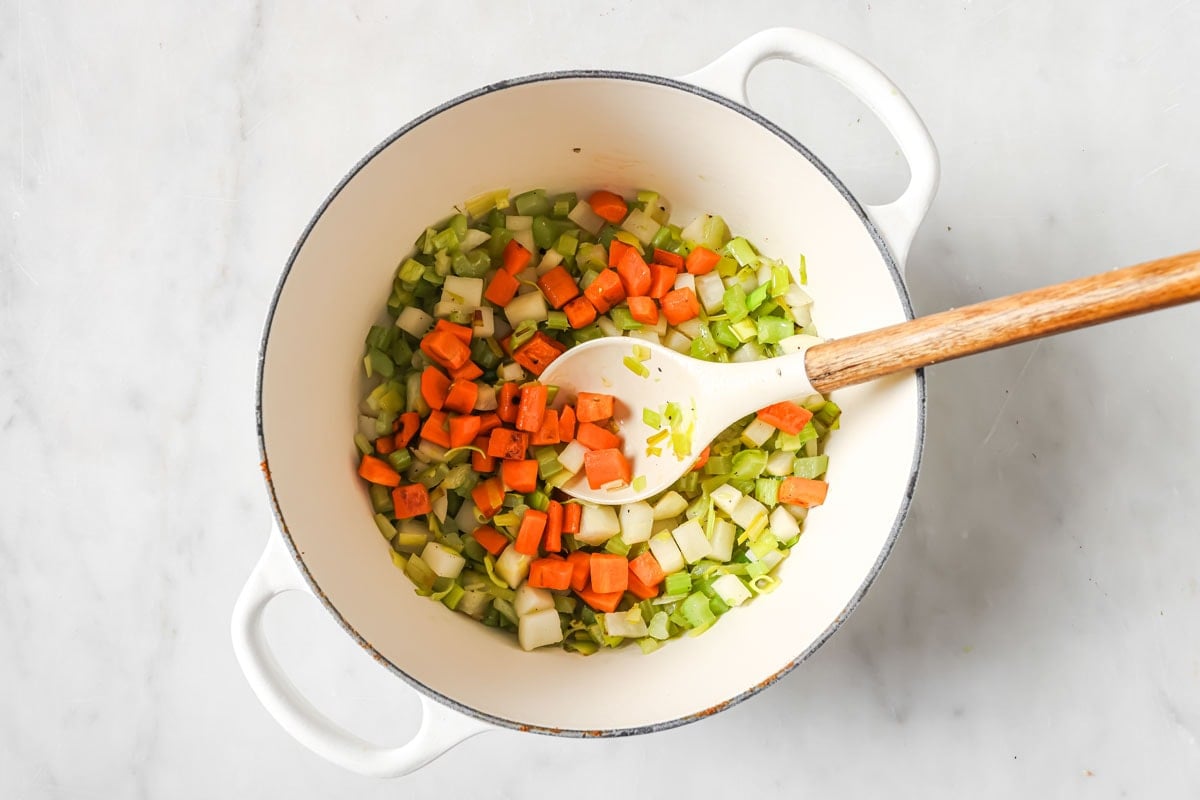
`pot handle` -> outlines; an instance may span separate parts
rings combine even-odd
[[[910,182],[899,198],[885,205],[866,206],[867,212],[888,245],[899,267],[903,271],[911,242],[931,203],[938,184],[940,171],[937,151],[928,130],[909,102],[896,86],[872,64],[846,47],[807,31],[789,28],[771,28],[749,37],[706,66],[679,79],[725,96],[747,107],[746,82],[751,72],[761,61],[783,59],[814,68],[833,77],[865,103],[884,124],[900,146],[910,168]]]
[[[231,626],[234,652],[246,678],[258,699],[275,720],[299,742],[326,760],[363,775],[378,777],[399,777],[421,768],[465,740],[495,727],[447,708],[422,694],[422,720],[418,732],[409,742],[398,747],[384,747],[365,741],[337,725],[308,701],[284,673],[269,647],[262,624],[263,613],[272,599],[288,591],[308,591],[308,587],[282,543],[282,535],[273,530],[265,551],[249,577],[234,606]]]

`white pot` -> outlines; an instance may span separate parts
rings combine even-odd
[[[780,571],[782,585],[697,638],[685,637],[648,656],[633,647],[584,657],[558,650],[523,652],[512,639],[414,594],[410,581],[393,566],[356,472],[353,447],[364,332],[381,312],[396,265],[424,226],[470,196],[493,188],[569,190],[654,188],[671,200],[676,220],[707,210],[724,215],[732,228],[791,264],[804,252],[819,331],[832,338],[911,318],[901,270],[908,246],[937,186],[937,157],[927,131],[900,91],[871,65],[839,45],[805,32],[778,28],[754,35],[709,66],[680,80],[602,71],[554,73],[498,83],[449,102],[401,129],[365,158],[333,192],[306,229],[280,281],[262,346],[259,409],[262,456],[278,527],[237,602],[233,622],[234,650],[256,694],[281,725],[316,753],[355,771],[376,775],[405,775],[476,733],[499,727],[570,736],[617,736],[665,729],[705,717],[765,688],[813,652],[853,610],[886,558],[907,510],[920,455],[924,412],[923,377],[914,373],[837,393],[845,424],[829,441],[831,491],[827,504],[811,513],[806,532]],[[375,659],[421,692],[425,716],[416,738],[399,748],[376,747],[335,726],[300,695],[270,654],[262,629],[262,611],[273,597],[287,590],[311,591]],[[756,63],[782,57],[830,73],[874,110],[896,138],[911,166],[912,182],[896,203],[866,208],[801,144],[745,106],[744,81]],[[522,676],[502,691],[482,674]]]

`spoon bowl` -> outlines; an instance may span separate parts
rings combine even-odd
[[[716,364],[687,356],[658,344],[624,337],[606,337],[575,346],[551,363],[540,377],[541,382],[560,388],[555,402],[559,407],[582,391],[610,394],[615,398],[614,415],[624,440],[623,451],[630,462],[634,483],[620,488],[592,489],[581,471],[562,488],[575,497],[599,504],[626,504],[654,496],[669,487],[693,464],[704,447],[732,423],[763,407],[782,400],[804,398],[815,393],[805,370],[805,349],[821,340],[810,336],[791,353],[772,359],[742,363]],[[677,456],[669,437],[655,444],[662,451],[658,456],[648,453],[647,439],[667,429],[665,420],[661,428],[651,427],[642,418],[644,408],[661,414],[669,401],[678,405],[692,429],[685,452]],[[639,361],[647,374],[638,374],[625,361],[629,358]],[[642,359],[635,356],[635,346],[641,349]]]

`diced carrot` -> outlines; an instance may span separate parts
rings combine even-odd
[[[494,276],[490,282],[484,294],[484,298],[499,307],[504,307],[513,299],[520,285],[516,278],[504,270],[500,270]]]
[[[540,558],[531,562],[528,580],[529,587],[555,590],[565,590],[570,588],[572,572],[572,565],[567,561],[561,558]]]
[[[443,447],[451,447],[448,422],[448,417],[444,412],[433,410],[421,430],[421,437]]]
[[[417,412],[406,412],[401,414],[398,420],[401,426],[395,437],[394,441],[397,449],[407,446],[412,439],[417,433],[420,427],[420,418]]]
[[[480,417],[472,415],[459,415],[449,419],[449,440],[451,449],[470,445],[479,433],[480,425]]]
[[[472,361],[468,360],[459,368],[449,370],[450,377],[454,380],[475,380],[483,375],[483,370],[476,364]]]
[[[636,249],[630,248],[622,257],[617,269],[626,296],[643,296],[650,289],[651,279],[649,267]]]
[[[445,331],[432,331],[420,341],[420,349],[436,363],[448,369],[455,369],[464,365],[470,358],[470,348],[454,335]]]
[[[497,467],[497,459],[486,454],[486,450],[488,445],[488,440],[486,436],[480,436],[473,441],[473,446],[479,450],[471,452],[471,461],[472,469],[479,473],[489,473],[494,471]]]
[[[397,519],[406,519],[428,514],[432,511],[431,502],[427,488],[421,484],[410,484],[394,488],[392,492],[394,515]]]
[[[610,268],[602,271],[584,291],[584,296],[589,300],[599,313],[606,313],[625,298],[625,292],[618,273]]]
[[[646,586],[655,586],[665,580],[665,574],[655,556],[649,550],[629,562],[630,569]]]
[[[458,379],[450,383],[444,399],[443,408],[463,414],[470,414],[473,410],[478,397],[479,387],[474,381]]]
[[[512,276],[522,271],[530,262],[533,254],[513,238],[506,245],[502,253],[503,265],[503,271]]]
[[[524,494],[529,494],[537,488],[538,468],[538,462],[532,458],[522,460],[504,460],[500,466],[500,475],[507,489]]]
[[[393,436],[378,437],[374,443],[374,450],[381,455],[386,455],[394,452],[396,448]]]
[[[564,504],[564,513],[563,532],[566,534],[577,534],[580,529],[582,513],[582,506],[577,503]]]
[[[570,441],[575,436],[576,420],[576,415],[573,407],[569,405],[565,405],[559,413],[559,437],[562,442]]]
[[[647,293],[651,298],[661,299],[671,290],[678,274],[678,270],[673,267],[655,263],[649,266],[651,274],[651,285]]]
[[[659,586],[653,586],[645,584],[630,568],[628,575],[628,584],[627,591],[633,594],[640,599],[649,599],[657,596],[659,592]]]
[[[812,418],[813,414],[802,406],[792,402],[782,401],[766,407],[757,412],[757,418],[789,434],[798,434]]]
[[[559,412],[553,409],[546,409],[541,427],[531,435],[531,444],[536,446],[555,445],[561,442],[559,431]]]
[[[535,375],[540,375],[548,365],[566,350],[566,346],[549,337],[544,333],[538,330],[531,339],[516,349],[513,353],[514,360],[528,371]]]
[[[608,553],[592,553],[590,557],[590,581],[592,589],[600,593],[619,592],[624,592],[628,584],[628,561],[624,556]]]
[[[720,255],[712,250],[702,246],[697,246],[686,258],[685,265],[688,272],[694,275],[706,274],[712,271],[720,260]]]
[[[400,482],[400,475],[389,463],[372,455],[363,455],[358,470],[359,476],[372,483],[391,487],[398,486]]]
[[[578,424],[575,439],[591,450],[603,450],[621,447],[621,440],[617,435],[591,422],[583,422]]]
[[[609,244],[608,257],[608,266],[615,268],[619,264],[621,259],[626,251],[634,248],[630,245],[614,237]]]
[[[615,403],[612,395],[608,394],[588,392],[579,392],[576,401],[576,417],[579,422],[597,422],[609,419],[613,416]]]
[[[590,607],[595,610],[610,613],[616,610],[623,596],[623,592],[600,593],[588,586],[583,589],[577,590],[576,594]]]
[[[494,429],[502,426],[502,421],[496,412],[488,412],[480,415],[481,425],[480,434],[486,434]]]
[[[471,346],[473,333],[471,328],[463,325],[452,323],[444,319],[439,319],[432,330],[437,331],[443,331],[452,334],[465,344]]]
[[[685,287],[667,292],[661,300],[662,310],[669,324],[675,325],[698,316],[700,312],[700,306],[695,293],[691,288]]]
[[[563,310],[567,315],[569,324],[576,329],[592,324],[597,319],[597,311],[590,301],[585,297],[579,297],[566,304]]]
[[[543,512],[530,508],[524,514],[515,541],[515,549],[519,554],[534,556],[538,555],[539,547],[547,522],[547,515]]]
[[[574,279],[564,267],[559,265],[546,272],[538,278],[537,284],[545,296],[548,303],[555,309],[559,309],[567,303],[580,295],[580,290]]]
[[[490,432],[489,441],[487,451],[488,455],[507,460],[520,460],[525,458],[529,437],[527,433],[519,432],[504,428],[496,428]]]
[[[491,526],[480,526],[474,530],[471,534],[482,547],[489,553],[494,556],[498,555],[508,546],[509,542],[508,538]]]
[[[583,551],[574,551],[569,554],[566,560],[572,566],[571,589],[577,592],[584,590],[588,585],[590,574],[590,554]]]
[[[653,326],[657,324],[659,317],[659,313],[657,305],[653,298],[642,296],[630,296],[627,301],[631,317],[636,321],[644,324]]]
[[[421,374],[420,385],[421,394],[426,403],[435,410],[443,410],[450,383],[449,378],[434,366],[427,366]]]
[[[806,507],[811,507],[820,505],[825,501],[828,490],[828,483],[824,481],[792,476],[784,479],[779,486],[778,495],[779,502]]]
[[[560,502],[550,499],[547,510],[547,527],[543,544],[544,549],[548,552],[559,552],[562,548],[562,539],[564,515],[564,507]]]
[[[590,489],[597,489],[614,482],[619,482],[623,485],[629,484],[632,478],[630,463],[621,451],[615,448],[594,450],[586,452],[584,467]]]
[[[596,214],[610,223],[620,223],[629,211],[625,201],[621,196],[606,190],[597,190],[588,199],[588,203]]]
[[[653,261],[658,264],[667,266],[679,270],[684,268],[685,262],[683,257],[675,253],[661,249],[655,248],[653,255]]]
[[[706,445],[691,467],[691,471],[698,471],[703,468],[709,459],[711,447]]]
[[[501,385],[498,394],[498,407],[496,412],[500,420],[510,424],[515,423],[518,413],[517,399],[520,391],[519,386],[515,383],[509,382]]]
[[[540,429],[545,414],[548,397],[548,386],[537,382],[530,382],[520,388],[520,396],[515,426],[519,430],[534,433]]]
[[[503,507],[504,494],[503,483],[499,477],[495,476],[480,482],[472,489],[471,494],[476,507],[484,517],[491,518]]]

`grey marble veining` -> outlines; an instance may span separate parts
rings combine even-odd
[[[910,255],[909,287],[922,313],[1199,246],[1200,3],[971,2],[947,4],[737,2],[558,4],[77,3],[12,0],[0,8],[0,555],[0,797],[496,796],[609,796],[579,772],[610,775],[634,797],[689,793],[849,797],[1195,797],[1200,795],[1200,447],[1199,308],[1177,309],[929,370],[929,441],[912,514],[886,569],[848,625],[800,669],[762,695],[701,723],[651,737],[586,743],[504,733],[479,737],[401,784],[364,780],[323,763],[296,744],[259,708],[234,663],[226,634],[232,601],[265,541],[269,518],[253,436],[252,396],[258,335],[279,270],[308,217],[343,173],[392,129],[444,99],[504,76],[599,65],[671,75],[689,72],[752,32],[773,25],[803,26],[847,43],[884,68],[921,111],[942,151],[943,186]],[[272,640],[295,680],[338,720],[379,741],[400,741],[413,730],[414,697],[357,649],[314,602],[288,596],[267,614]],[[905,167],[878,123],[833,84],[787,65],[766,64],[750,80],[751,101],[806,142],[867,201],[884,200],[904,185]]]

